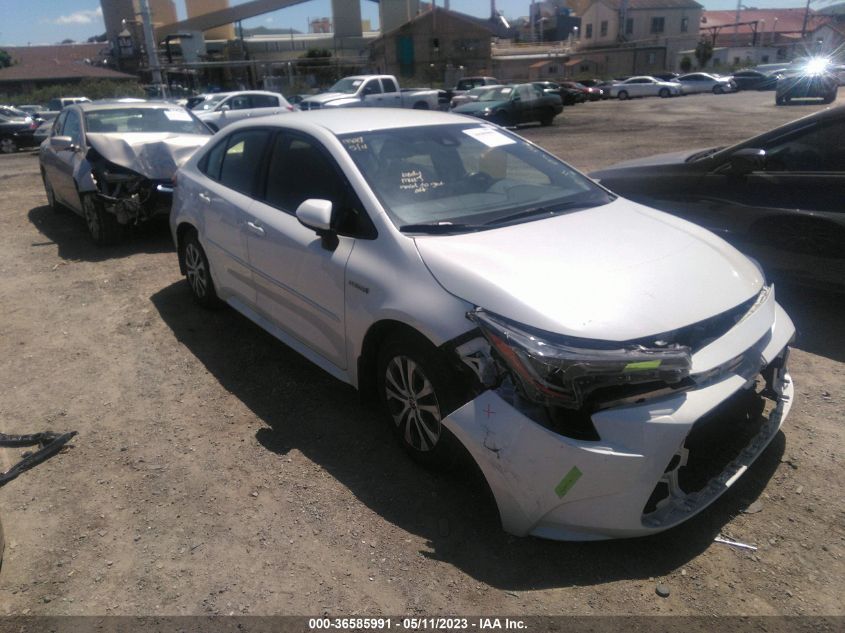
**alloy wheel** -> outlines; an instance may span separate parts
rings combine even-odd
[[[395,425],[401,433],[407,445],[421,452],[427,452],[434,449],[440,439],[442,431],[440,407],[432,384],[418,363],[408,356],[397,355],[387,363],[384,387],[387,404]]]
[[[208,284],[208,273],[203,256],[199,248],[195,243],[191,242],[186,245],[185,250],[185,256],[186,276],[190,285],[196,296],[201,298],[206,296]]]
[[[14,153],[17,149],[15,142],[10,138],[4,138],[0,140],[0,153],[5,153],[9,154]]]

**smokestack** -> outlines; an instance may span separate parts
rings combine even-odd
[[[491,0],[491,18],[496,18],[498,14],[496,8],[496,0]]]

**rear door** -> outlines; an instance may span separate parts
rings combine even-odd
[[[206,177],[202,180],[197,204],[201,206],[204,223],[202,234],[204,245],[211,265],[214,278],[223,296],[234,296],[252,307],[256,306],[256,298],[247,249],[248,213],[252,206],[269,133],[268,129],[251,129],[233,133],[216,145],[205,157],[199,167]]]
[[[287,110],[283,108],[279,97],[274,95],[261,93],[251,93],[250,98],[251,108],[247,115],[252,118],[277,114]]]
[[[392,77],[382,77],[381,80],[383,91],[383,105],[387,107],[402,107],[402,97],[400,89]]]

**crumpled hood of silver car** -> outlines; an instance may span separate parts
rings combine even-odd
[[[133,171],[151,180],[171,180],[177,169],[189,159],[197,149],[205,144],[212,136],[165,133],[89,133],[86,137],[89,145],[110,162]]]
[[[757,293],[765,280],[757,266],[720,238],[686,221],[620,198],[608,205],[508,227],[460,235],[415,237],[415,243],[428,269],[447,291],[475,305],[528,326],[570,336],[613,341],[624,341],[669,331],[706,319],[734,307]]]

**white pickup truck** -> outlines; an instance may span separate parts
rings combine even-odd
[[[398,107],[429,110],[437,110],[439,106],[439,90],[420,89],[400,90],[396,77],[388,75],[358,75],[343,78],[333,85],[327,92],[309,97],[300,102],[299,106],[303,111],[331,107]]]

